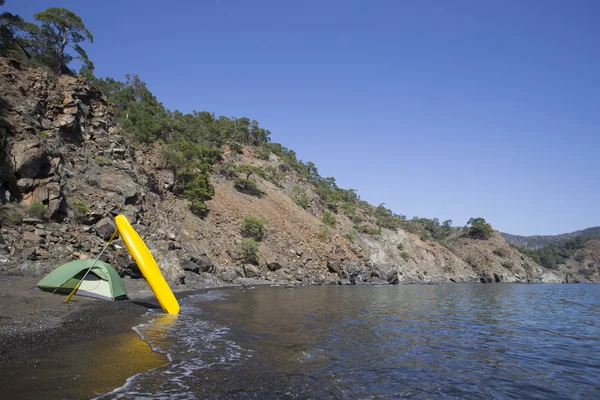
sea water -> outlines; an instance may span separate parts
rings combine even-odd
[[[284,398],[325,399],[456,398],[465,399],[514,398],[551,399],[600,398],[600,285],[453,284],[436,286],[378,286],[264,287],[216,290],[183,298],[181,314],[177,317],[149,312],[150,321],[136,328],[137,332],[156,351],[167,355],[170,364],[131,377],[124,386],[100,398],[104,399],[135,398],[176,399],[276,399]]]

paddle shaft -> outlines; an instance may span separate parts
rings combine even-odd
[[[117,229],[110,238],[109,240],[92,264],[87,270],[83,277],[82,278],[73,290],[64,301],[65,303],[67,302],[74,296],[78,289],[81,284],[93,267],[97,262],[103,253],[107,248],[115,237],[116,237],[118,233],[118,229]]]

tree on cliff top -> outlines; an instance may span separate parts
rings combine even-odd
[[[467,227],[469,227],[468,232],[468,236],[477,239],[486,240],[490,238],[493,233],[493,229],[491,225],[486,222],[484,218],[478,217],[480,218],[470,218],[467,223]]]
[[[86,40],[93,42],[93,36],[85,26],[81,18],[71,11],[63,8],[52,7],[40,13],[33,15],[36,20],[41,22],[41,26],[30,34],[44,47],[40,54],[45,64],[53,68],[59,73],[66,69],[67,64],[75,58],[66,52],[67,47],[71,47],[78,54],[77,58],[81,60],[88,69],[93,70],[93,63],[89,60],[86,51],[78,44]]]

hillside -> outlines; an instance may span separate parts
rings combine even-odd
[[[577,237],[592,238],[600,238],[600,227],[592,227],[586,229],[564,234],[554,235],[542,235],[526,236],[514,235],[507,233],[501,233],[504,239],[509,243],[513,245],[523,247],[529,249],[536,249],[555,244],[561,244],[568,240]]]
[[[575,255],[579,263],[551,270],[539,265],[510,246],[496,230],[487,238],[475,238],[469,228],[452,227],[450,221],[419,219],[409,220],[381,206],[376,207],[360,200],[354,191],[338,188],[333,178],[322,178],[313,164],[296,160],[294,152],[268,140],[269,132],[244,119],[216,119],[208,113],[181,115],[166,111],[161,114],[168,133],[157,141],[147,120],[135,126],[136,117],[147,110],[146,99],[158,104],[152,96],[133,97],[126,114],[81,77],[54,74],[44,69],[26,69],[14,60],[0,58],[0,98],[2,109],[0,132],[1,193],[0,228],[0,274],[42,276],[69,259],[95,257],[114,230],[114,215],[125,214],[147,243],[169,283],[197,287],[236,284],[278,283],[309,284],[384,284],[466,282],[599,282],[599,243],[591,241]],[[119,239],[102,256],[124,276],[139,279],[139,272]],[[176,131],[175,122],[186,128]]]

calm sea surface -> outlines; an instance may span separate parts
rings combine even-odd
[[[278,399],[283,398],[324,399],[453,398],[469,399],[510,398],[559,399],[600,398],[600,285],[455,284],[436,286],[354,286],[285,288],[265,287],[215,291],[194,295],[183,300],[181,315],[173,317],[155,313],[150,322],[136,328],[141,337],[170,358],[170,364],[130,378],[126,385],[101,398],[220,399]]]

